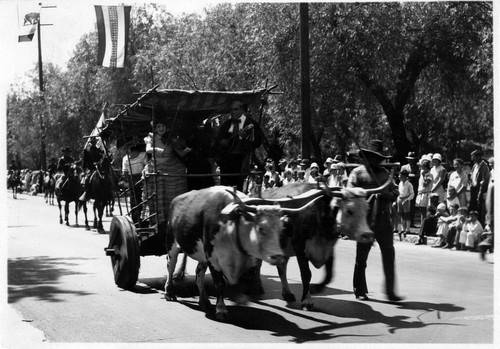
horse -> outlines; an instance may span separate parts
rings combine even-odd
[[[54,205],[55,190],[56,180],[54,176],[51,172],[48,172],[44,179],[45,202],[51,205]]]
[[[94,201],[93,205],[94,221],[93,228],[97,230],[100,233],[104,233],[104,227],[103,229],[102,219],[106,205],[107,205],[114,200],[114,183],[110,157],[105,156],[97,163],[96,168],[90,175],[90,180],[88,188],[88,192],[86,196],[86,200],[93,199]],[[86,211],[86,202],[84,207],[85,219],[85,224],[88,231],[89,229]]]
[[[19,187],[21,187],[23,183],[22,182],[19,170],[14,170],[9,173],[8,178],[8,188],[11,188],[13,193],[13,198],[17,200],[17,194],[19,190]]]
[[[82,189],[78,175],[76,166],[70,166],[67,171],[67,176],[56,175],[55,193],[58,204],[60,215],[60,224],[63,224],[63,221],[61,209],[62,209],[61,202],[64,201],[65,203],[64,209],[65,213],[65,221],[67,226],[69,226],[69,206],[70,202],[75,202],[75,226],[79,228],[78,219],[78,213],[80,208],[81,208],[80,204],[79,199],[82,193]]]

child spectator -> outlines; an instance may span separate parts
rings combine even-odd
[[[305,175],[305,170],[302,170],[302,169],[297,172],[298,176],[297,180],[295,181],[298,182],[306,182]]]
[[[397,207],[397,211],[401,219],[401,232],[398,233],[400,241],[402,240],[402,234],[405,236],[410,233],[410,227],[411,219],[410,215],[411,201],[414,197],[414,193],[412,184],[408,181],[409,173],[406,169],[401,171],[399,176],[400,180],[398,187],[399,193],[396,203]]]
[[[465,230],[466,236],[465,249],[471,251],[477,251],[478,244],[480,239],[483,232],[483,228],[481,224],[478,220],[478,211],[469,211],[469,217],[464,225],[463,229]]]
[[[446,220],[449,216],[446,206],[444,203],[440,203],[437,208],[437,214],[436,212],[437,222],[437,230],[436,235],[440,238],[439,242],[438,242],[431,246],[431,247],[435,248],[439,248],[444,247],[446,243],[446,239],[448,235],[448,231],[449,227]]]

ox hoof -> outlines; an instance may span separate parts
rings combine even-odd
[[[313,311],[314,309],[314,304],[312,303],[302,303],[301,305],[301,309],[305,311]]]
[[[66,226],[70,226],[69,222],[66,222]]]
[[[320,284],[312,284],[310,287],[310,292],[313,294],[317,294],[322,292],[326,286],[327,285],[322,283]]]
[[[222,322],[226,322],[230,319],[229,318],[227,310],[225,311],[220,311],[216,312],[215,317],[216,320]]]
[[[60,220],[60,224],[63,224],[63,222],[64,221]]]
[[[283,299],[288,303],[292,303],[296,301],[296,299],[293,293],[287,292],[282,294]]]
[[[168,301],[177,301],[176,296],[174,295],[169,294],[165,294],[165,296],[164,296],[167,302]]]
[[[77,227],[78,229],[79,225],[78,222],[77,224],[76,222],[75,227]]]
[[[91,228],[87,225],[85,228],[87,231],[91,230]]]

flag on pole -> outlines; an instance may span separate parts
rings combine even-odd
[[[31,42],[34,36],[40,16],[40,13],[36,12],[32,12],[25,15],[23,20],[23,24],[19,26],[19,31],[18,42],[27,42],[27,41]]]
[[[129,34],[130,12],[132,6],[103,6],[95,5],[97,21],[98,37],[98,64],[107,67],[112,67],[123,68],[125,60]]]
[[[99,119],[95,127],[88,138],[87,139],[84,149],[86,149],[89,144],[91,138],[93,137],[97,138],[97,142],[96,146],[101,149],[105,151],[105,148],[103,143],[99,135],[105,125],[105,118],[104,107],[103,110]]]

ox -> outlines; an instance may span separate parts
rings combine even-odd
[[[316,269],[326,264],[326,278],[320,283],[318,291],[329,283],[332,277],[333,257],[333,248],[339,236],[339,232],[336,227],[337,218],[339,211],[342,223],[342,232],[351,239],[364,243],[373,243],[373,233],[369,227],[366,218],[368,210],[366,198],[383,190],[392,182],[392,174],[387,182],[379,188],[370,189],[356,188],[329,188],[315,189],[316,184],[306,183],[294,183],[262,193],[265,198],[248,201],[247,204],[278,204],[282,207],[291,208],[295,205],[300,205],[302,200],[307,202],[315,198],[315,204],[309,206],[308,210],[299,216],[290,217],[285,224],[282,241],[285,241],[283,248],[286,254],[285,262],[277,266],[282,286],[282,296],[285,301],[292,302],[296,300],[288,285],[287,276],[287,264],[290,256],[296,256],[300,271],[303,288],[301,303],[301,309],[310,310],[314,308],[310,290],[311,272],[309,266],[310,261]],[[290,200],[291,196],[295,200]]]
[[[199,262],[196,268],[196,282],[199,292],[199,305],[207,314],[212,312],[212,307],[204,288],[204,277],[207,267],[210,269],[215,285],[217,298],[215,310],[216,320],[227,320],[227,311],[223,299],[226,279],[232,285],[237,283],[241,275],[251,267],[256,265],[259,258],[273,265],[281,264],[285,258],[278,239],[284,227],[280,217],[285,214],[292,217],[308,208],[292,209],[283,209],[276,205],[249,206],[241,200],[247,197],[241,192],[233,193],[230,187],[217,186],[199,190],[194,190],[176,197],[172,202],[170,208],[170,218],[167,230],[166,243],[168,254],[168,275],[165,287],[165,298],[170,301],[176,300],[174,289],[173,278],[178,255],[181,251]]]

